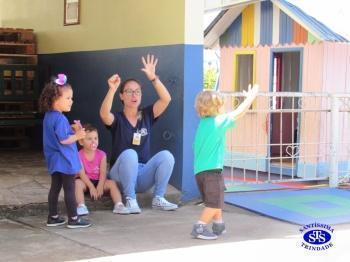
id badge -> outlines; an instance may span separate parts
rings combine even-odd
[[[140,145],[141,141],[141,134],[136,132],[135,134],[134,132],[132,144],[135,145]]]

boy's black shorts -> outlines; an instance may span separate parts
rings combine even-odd
[[[223,209],[224,201],[224,179],[222,175],[222,169],[215,169],[203,171],[195,175],[197,184],[200,192],[202,196],[203,201],[206,207],[213,208]]]

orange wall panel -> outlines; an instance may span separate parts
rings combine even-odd
[[[302,43],[306,43],[308,40],[308,32],[300,25],[298,23],[294,22],[293,25],[293,42],[296,44]]]

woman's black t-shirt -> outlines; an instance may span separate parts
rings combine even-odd
[[[127,119],[123,111],[114,114],[114,121],[111,126],[106,127],[111,131],[112,137],[112,153],[110,163],[111,168],[115,162],[123,151],[127,149],[133,149],[137,152],[140,163],[146,163],[150,158],[150,142],[151,128],[158,118],[154,118],[153,109],[153,104],[144,108],[139,111],[139,117],[137,123],[134,128]],[[139,145],[133,144],[134,135],[135,133],[140,134],[141,139]]]

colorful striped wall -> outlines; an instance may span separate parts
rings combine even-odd
[[[297,44],[302,43],[304,44],[308,42],[312,43],[319,40],[318,39],[278,8],[273,6],[272,1],[263,1],[259,3],[248,5],[236,19],[232,23],[220,38],[220,46],[250,46],[279,44],[289,44],[293,43]],[[277,40],[277,42],[273,42],[273,35]]]

